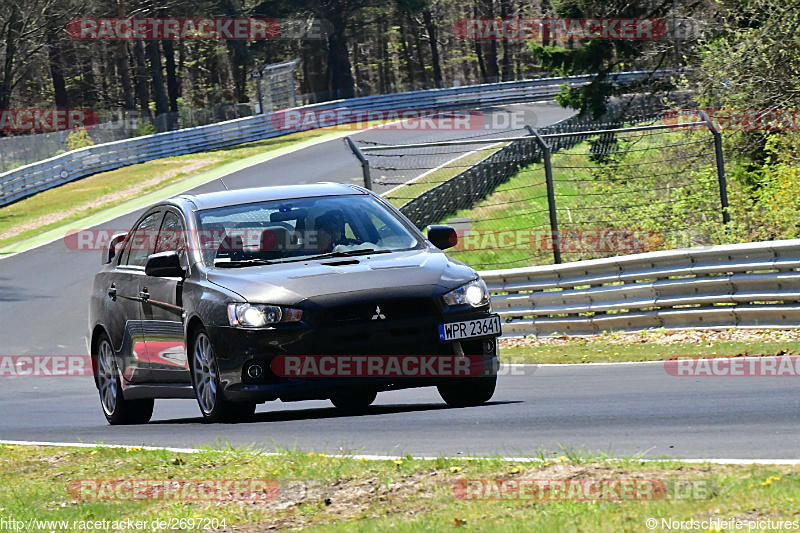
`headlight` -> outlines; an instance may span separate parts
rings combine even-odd
[[[444,302],[449,306],[455,306],[468,304],[474,307],[480,307],[488,304],[490,300],[489,292],[485,283],[480,279],[476,279],[443,295]]]
[[[227,309],[229,322],[231,326],[247,328],[258,328],[277,323],[284,322],[295,322],[301,320],[302,315],[302,311],[299,309],[269,305],[258,305],[246,303],[230,303]]]

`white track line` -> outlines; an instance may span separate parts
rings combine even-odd
[[[0,444],[5,445],[60,447],[95,448],[131,448],[152,451],[168,451],[178,453],[197,453],[202,451],[201,449],[132,445],[77,443],[38,441],[0,440]],[[731,465],[783,465],[796,466],[800,465],[800,460],[796,459],[731,459],[723,458],[711,459],[689,458],[664,458],[660,459],[634,459],[643,462],[653,463],[666,462]],[[466,457],[472,457],[476,459],[498,459],[508,462],[531,463],[540,463],[545,461],[539,458],[523,457],[497,457],[489,456],[485,457],[464,455],[455,457],[451,456],[413,456],[412,460],[462,459]],[[373,460],[377,461],[402,459],[408,457],[404,455],[344,454],[340,455],[325,454],[329,457],[337,457],[361,460]],[[266,456],[281,456],[284,454],[277,452],[261,452]],[[612,458],[601,462],[613,461],[616,459]]]
[[[437,171],[458,160],[481,151],[490,149],[502,143],[497,142],[460,155],[443,163],[440,165],[427,171],[413,179],[397,186],[381,194],[382,198],[395,191],[411,184]],[[488,144],[491,140],[487,140]]]
[[[74,443],[40,441],[0,440],[0,444],[5,445],[34,446],[61,447],[94,448],[133,448],[152,451],[169,451],[179,453],[196,453],[201,451],[200,449],[192,448],[160,447],[151,446],[112,444]]]

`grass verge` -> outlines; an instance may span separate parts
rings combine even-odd
[[[688,464],[677,461],[645,462],[635,458],[613,459],[571,451],[540,453],[536,462],[515,463],[496,458],[364,460],[288,451],[270,456],[251,449],[206,450],[191,454],[123,448],[47,448],[0,445],[0,516],[5,520],[68,520],[68,528],[50,524],[49,531],[99,531],[113,528],[73,527],[73,521],[172,520],[188,520],[171,531],[192,531],[189,520],[224,520],[226,530],[256,532],[297,527],[313,531],[436,530],[549,531],[644,531],[647,519],[655,519],[661,529],[662,520],[795,521],[800,510],[800,470],[797,466]],[[121,491],[123,500],[96,501],[99,490],[69,491],[70,482],[85,480],[207,480],[212,479],[254,479],[274,481],[280,489],[273,499],[251,502],[184,501],[180,493],[165,492],[162,499],[140,499]],[[616,490],[591,491],[592,483],[601,480]]]
[[[796,330],[753,330],[747,329],[668,331],[660,329],[630,333],[605,333],[588,337],[575,337],[565,336],[504,338],[500,340],[499,347],[500,360],[504,362],[525,363],[577,363],[647,361],[662,360],[672,357],[725,357],[795,355],[800,354],[800,333]]]
[[[507,181],[496,188],[494,192],[468,209],[462,209],[450,214],[439,223],[445,223],[450,218],[469,218],[472,222],[471,229],[477,231],[463,237],[456,248],[448,252],[453,257],[478,269],[487,268],[509,268],[539,264],[552,264],[552,250],[538,248],[532,243],[524,247],[514,244],[507,246],[497,242],[495,232],[515,232],[549,228],[549,216],[546,184],[544,180],[544,164],[534,163],[522,169]],[[559,216],[575,205],[578,191],[575,182],[577,173],[585,174],[582,169],[553,167],[554,192],[558,200]],[[584,145],[571,149],[577,160],[573,165],[588,165],[588,157],[580,152]]]

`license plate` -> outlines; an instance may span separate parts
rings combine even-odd
[[[439,325],[439,336],[441,341],[448,341],[468,338],[498,335],[501,333],[501,326],[499,316],[492,316],[487,318],[458,322]]]

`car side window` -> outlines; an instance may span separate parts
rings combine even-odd
[[[155,252],[174,251],[178,252],[181,259],[181,264],[185,267],[187,263],[186,250],[186,238],[183,221],[175,212],[167,211],[164,217],[158,237],[158,241],[156,245]]]
[[[162,213],[157,211],[143,219],[131,235],[122,264],[130,266],[145,266],[147,258],[155,248],[155,239]]]

